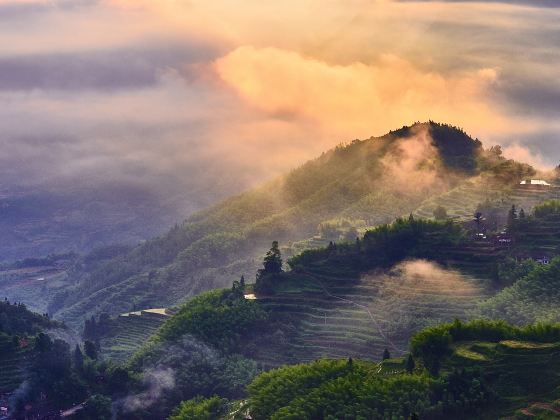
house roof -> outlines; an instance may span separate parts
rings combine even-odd
[[[529,180],[524,180],[520,182],[520,185],[535,185],[550,186],[551,184],[544,180],[536,179],[531,179]]]

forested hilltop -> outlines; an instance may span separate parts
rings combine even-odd
[[[205,290],[230,284],[232,277],[255,272],[261,255],[272,240],[280,240],[287,254],[345,239],[353,240],[368,228],[413,212],[430,213],[450,194],[457,194],[461,199],[453,199],[456,207],[447,209],[449,216],[470,217],[480,202],[506,194],[524,177],[534,172],[531,167],[504,159],[498,147],[485,151],[479,142],[457,128],[430,122],[402,128],[386,135],[340,146],[284,176],[192,216],[163,236],[147,242],[131,250],[78,261],[68,275],[70,286],[55,295],[47,287],[46,294],[50,300],[49,313],[75,326],[85,317],[102,312],[115,313],[150,307],[166,307]]]

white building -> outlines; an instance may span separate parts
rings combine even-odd
[[[544,180],[536,179],[528,179],[520,182],[520,185],[530,185],[547,186],[551,186],[551,184]]]

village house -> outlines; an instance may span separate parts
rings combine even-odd
[[[549,187],[552,185],[551,184],[544,180],[536,179],[527,179],[520,182],[520,185],[526,186],[530,185],[532,186]]]
[[[496,245],[501,246],[511,246],[513,243],[513,239],[509,234],[505,233],[502,232],[494,237],[494,241]]]
[[[546,265],[550,264],[550,258],[547,256],[540,256],[542,257],[538,257],[534,260],[539,264]]]
[[[549,256],[542,254],[538,253],[540,254],[527,254],[519,255],[516,257],[517,261],[532,260],[541,265],[546,265],[550,264],[551,259]]]

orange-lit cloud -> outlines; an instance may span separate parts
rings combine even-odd
[[[358,62],[347,65],[333,65],[292,52],[274,48],[257,48],[246,46],[237,49],[216,62],[216,69],[221,78],[249,103],[256,107],[276,115],[293,115],[310,119],[341,134],[363,136],[383,132],[413,121],[430,119],[458,124],[473,123],[491,129],[501,129],[506,123],[504,117],[490,105],[486,92],[498,78],[497,69],[485,68],[453,76],[446,76],[440,73],[420,70],[407,60],[391,55],[383,55],[378,62],[369,65]]]
[[[525,159],[535,158],[511,143],[539,151],[545,161],[554,161],[559,152],[556,143],[560,85],[557,78],[560,10],[514,6],[493,2],[403,2],[388,0],[285,0],[281,2],[217,0],[0,0],[0,89],[1,167],[12,168],[16,178],[29,177],[28,162],[44,179],[46,171],[76,173],[109,173],[109,168],[132,168],[127,172],[170,174],[182,182],[198,183],[205,195],[214,181],[200,182],[200,173],[218,173],[224,184],[245,177],[234,189],[246,187],[286,171],[343,141],[379,135],[406,124],[431,119],[458,125],[490,146],[499,142],[510,155]]]

